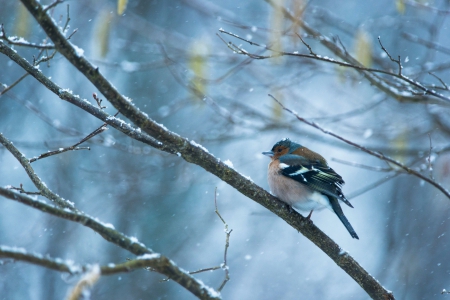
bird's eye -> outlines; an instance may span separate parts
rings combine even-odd
[[[277,151],[278,152],[280,152],[278,153],[282,152],[283,149],[282,148],[278,148]]]

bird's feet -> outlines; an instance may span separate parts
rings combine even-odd
[[[286,203],[286,207],[289,211],[289,213],[291,213],[295,211],[292,207],[291,205],[287,204]]]

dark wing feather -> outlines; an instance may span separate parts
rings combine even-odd
[[[288,154],[280,157],[281,170],[281,174],[299,182],[300,183],[305,185],[316,191],[328,196],[334,197],[342,201],[351,207],[353,207],[343,194],[341,189],[344,182],[341,176],[338,174],[331,168],[317,160],[318,161],[311,161],[301,156]]]

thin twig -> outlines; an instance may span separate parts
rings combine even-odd
[[[215,212],[221,220],[225,226],[226,240],[224,254],[224,260],[220,267],[225,271],[225,277],[222,283],[218,289],[219,293],[221,291],[226,284],[230,279],[229,274],[229,268],[227,264],[227,254],[229,246],[229,240],[232,229],[230,230],[228,229],[228,225],[219,213],[217,203],[217,186],[215,189],[215,194],[214,198],[215,204]]]
[[[25,78],[30,74],[28,73],[26,73],[23,75],[13,83],[5,88],[5,89],[0,92],[0,96],[4,95],[6,93],[13,88]]]
[[[101,104],[103,100],[98,97],[96,93],[93,93],[93,97],[95,101],[96,99],[97,104],[100,109],[105,109],[106,107],[107,106],[102,106]]]
[[[83,134],[74,128],[64,126],[59,122],[54,122],[56,121],[52,118],[44,114],[40,108],[36,106],[31,102],[27,100],[22,99],[13,94],[14,93],[9,92],[6,96],[14,100],[20,104],[22,105],[33,113],[44,122],[58,131],[62,132],[66,135],[75,136],[82,136]]]
[[[60,148],[57,150],[47,152],[42,154],[37,157],[34,157],[30,159],[30,163],[32,163],[38,160],[55,155],[63,153],[69,151],[86,150],[90,150],[90,147],[79,147],[69,146],[71,147]]]
[[[311,55],[315,56],[316,58],[317,56],[317,54],[313,52],[313,51],[310,45],[306,43],[300,35],[296,33],[296,34],[304,45],[307,47]]]
[[[245,41],[245,42],[250,44],[251,45],[259,46],[260,47],[266,47],[263,45],[261,45],[257,43],[251,41],[247,39],[241,37],[233,33],[224,31],[223,29],[219,29],[219,31],[225,33],[225,32],[229,35],[234,37],[240,40]]]
[[[218,289],[219,292],[223,289],[226,284],[230,279],[229,272],[229,267],[227,264],[227,256],[229,245],[229,240],[232,230],[228,230],[228,225],[224,219],[223,219],[218,210],[217,201],[217,186],[215,189],[214,199],[215,205],[215,212],[218,216],[224,225],[225,227],[226,238],[224,254],[224,259],[223,263],[218,266],[207,268],[200,269],[196,271],[191,271],[187,273],[192,274],[190,275],[209,271],[213,271],[219,269],[223,269],[225,273],[225,277],[223,281]],[[161,281],[168,281],[169,279],[170,278],[166,278]]]
[[[63,27],[63,33],[65,33],[67,28],[68,28],[68,25],[71,19],[70,16],[70,6],[71,5],[67,4],[67,13],[65,25]]]
[[[409,5],[413,7],[423,9],[421,10],[426,10],[434,12],[440,15],[443,15],[450,14],[450,10],[445,10],[434,7],[430,5],[430,2],[424,2],[412,0],[403,0],[405,4]]]
[[[428,49],[432,49],[445,54],[450,55],[450,49],[439,44],[432,42],[428,41],[417,36],[409,33],[402,33],[401,35],[408,40],[422,45],[428,48]]]
[[[59,4],[64,2],[64,0],[57,0],[55,1],[49,5],[44,7],[43,8],[43,12],[46,12],[52,8],[57,6]]]
[[[347,165],[360,168],[369,170],[373,171],[384,172],[388,172],[393,171],[393,168],[391,167],[386,168],[369,166],[367,165],[347,161],[335,158],[332,158],[331,160]]]
[[[213,271],[221,268],[221,266],[216,266],[214,267],[207,268],[196,270],[198,271],[189,271],[188,273],[192,275],[192,274],[196,274],[209,271]]]
[[[74,29],[72,33],[67,37],[67,40],[70,40],[73,35],[78,32],[78,28],[77,28],[75,29]]]
[[[37,157],[30,159],[30,163],[31,163],[40,159],[59,154],[65,152],[69,151],[82,150],[90,150],[90,147],[77,147],[81,144],[108,129],[107,127],[108,125],[109,124],[105,123],[92,132],[77,143],[69,147],[64,148],[60,148],[57,150],[52,151],[44,153]],[[97,94],[93,92],[93,97],[96,101],[100,109],[102,109],[106,108],[105,106],[101,106],[102,100],[103,99],[98,98]],[[113,116],[115,117],[120,113],[118,112]]]
[[[11,186],[10,188],[9,186],[10,189],[20,191],[18,192],[23,193],[29,195],[42,195],[42,193],[40,192],[28,192],[23,189],[23,185],[24,184],[20,183],[20,187],[19,188]]]
[[[230,279],[229,274],[229,268],[227,264],[227,254],[229,246],[229,240],[232,229],[228,231],[228,225],[219,213],[217,205],[217,186],[215,189],[214,201],[215,203],[215,212],[218,216],[224,225],[225,227],[226,238],[224,254],[224,259],[223,263],[218,266],[200,269],[195,271],[190,271],[187,273],[191,275],[209,271],[214,271],[219,269],[223,269],[225,273],[225,278],[218,289],[219,293]],[[160,281],[166,282],[170,280],[169,278],[165,278]]]
[[[196,85],[192,83],[192,81],[188,82],[188,83],[184,80],[170,67],[172,64],[176,64],[168,55],[163,45],[161,43],[160,46],[161,52],[164,56],[166,61],[171,64],[168,64],[168,68],[171,73],[176,81],[182,86],[186,88],[201,100],[210,105],[213,110],[228,121],[233,124],[239,123],[238,122],[231,112],[221,106],[208,95],[199,89]]]
[[[351,200],[377,187],[394,178],[401,174],[403,174],[399,172],[395,172],[394,174],[390,175],[387,176],[375,182],[353,192],[348,194],[346,194],[347,199]]]
[[[428,168],[430,175],[429,174],[430,179],[434,180],[433,173],[432,161],[431,156],[433,147],[432,144],[431,133],[428,133],[429,141],[430,144],[429,149],[429,154],[427,159],[428,163]]]
[[[38,66],[39,64],[43,62],[47,62],[54,58],[55,54],[56,56],[57,51],[55,49],[51,55],[42,56],[41,58],[40,58],[36,60],[37,59],[33,57],[33,64],[34,66]]]
[[[402,68],[400,55],[399,54],[398,59],[394,59],[383,45],[381,41],[381,37],[379,36],[378,35],[378,40],[380,45],[382,49],[387,55],[391,61],[396,63],[398,66],[398,76],[402,76]]]
[[[26,41],[22,38],[13,37],[9,38],[6,34],[3,24],[0,24],[0,40],[5,40],[8,44],[12,45],[28,47],[39,49],[55,49],[54,45],[39,44],[31,43]]]
[[[77,147],[81,144],[106,130],[107,130],[107,124],[105,123],[82,139],[82,140],[71,146],[48,152],[42,154],[37,157],[34,157],[29,160],[31,164],[32,163],[36,161],[44,158],[62,153],[69,151],[82,150],[90,150],[90,147]]]
[[[439,80],[441,84],[442,84],[445,90],[449,90],[449,89],[446,83],[439,77],[433,73],[432,72],[428,72],[428,74],[432,75],[434,77]]]
[[[366,112],[371,110],[383,102],[387,100],[387,95],[380,100],[377,101],[373,103],[360,108],[356,108],[356,109],[346,112],[334,115],[325,116],[321,117],[314,117],[310,118],[311,121],[315,121],[322,120],[326,121],[327,123],[339,121],[343,119],[347,119],[354,116],[359,116]]]
[[[349,54],[345,46],[342,42],[339,36],[336,37],[339,44],[342,48],[345,54],[348,56]]]
[[[271,55],[267,56],[249,53],[249,52],[245,50],[231,42],[227,42],[223,39],[221,35],[217,34],[216,34],[227,46],[230,49],[234,52],[240,54],[242,54],[254,59],[264,59],[276,57],[280,56],[282,55]],[[234,37],[234,34],[221,30],[219,30],[220,32],[229,34]],[[261,45],[260,47],[262,47],[267,50],[270,50],[270,48]],[[249,43],[251,41],[240,38],[238,39],[244,40]],[[251,42],[253,45],[258,45],[258,44]]]

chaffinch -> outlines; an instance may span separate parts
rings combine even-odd
[[[261,153],[272,158],[268,168],[268,182],[272,192],[276,196],[282,201],[295,208],[302,211],[311,211],[307,217],[309,220],[314,209],[315,211],[326,207],[335,213],[347,229],[352,237],[358,239],[359,238],[343,212],[338,200],[343,202],[353,208],[351,204],[342,193],[341,188],[344,183],[342,177],[329,167],[325,159],[320,155],[299,144],[293,142],[288,139],[283,139],[274,145],[271,151]]]

